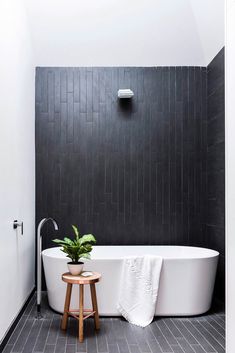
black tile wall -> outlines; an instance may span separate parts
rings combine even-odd
[[[70,224],[78,224],[82,233],[94,233],[100,244],[191,244],[204,241],[206,223],[206,204],[207,126],[207,69],[198,67],[110,68],[36,68],[36,203],[37,221],[44,217],[51,216],[58,220],[60,226],[59,237],[71,233]],[[120,101],[116,98],[118,88],[131,88],[135,94],[133,99]],[[47,236],[43,238],[44,248],[53,246],[52,240],[56,235],[48,225]],[[220,152],[217,159],[210,157],[211,169],[218,173],[218,165],[222,165]],[[221,115],[221,107],[213,105],[211,96],[208,100],[209,111]],[[218,121],[212,128],[221,144],[223,143]],[[208,157],[217,150],[214,134],[210,139],[210,149]],[[211,213],[211,217],[217,216],[221,207],[221,203],[216,203],[215,210]],[[221,101],[222,92],[215,91],[218,96]],[[219,83],[221,79],[214,75],[214,80]]]
[[[207,183],[208,187],[207,198],[207,212],[206,233],[205,242],[203,245],[207,246],[220,252],[220,256],[218,272],[215,291],[216,296],[222,300],[224,300],[225,294],[225,100],[224,96],[225,92],[225,76],[224,72],[225,68],[224,61],[224,49],[222,49],[208,66],[207,84],[208,90],[208,94],[207,103],[208,107],[207,124],[207,155],[208,159],[207,172]]]
[[[71,233],[70,224],[78,224],[82,233],[91,232],[95,234],[99,244],[176,244],[204,246],[217,250],[221,253],[216,286],[216,295],[223,300],[225,276],[224,193],[225,184],[224,168],[224,51],[222,49],[207,68],[192,67],[129,68],[36,68],[36,137],[37,221],[44,217],[51,216],[57,219],[60,225],[59,237]],[[131,87],[135,94],[132,100],[118,101],[117,96],[117,89]],[[54,230],[47,225],[43,248],[54,246],[51,240],[55,237]]]

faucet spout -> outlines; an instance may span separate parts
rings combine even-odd
[[[53,224],[55,230],[57,231],[58,229],[58,225],[56,221],[52,218],[50,216],[49,218],[45,218],[40,221],[37,228],[37,290],[37,318],[41,319],[41,283],[42,277],[41,279],[42,265],[41,255],[42,249],[42,236],[41,231],[44,225],[49,221],[51,221]]]

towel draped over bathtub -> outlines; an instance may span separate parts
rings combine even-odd
[[[118,310],[127,321],[138,326],[144,327],[148,325],[152,322],[154,316],[157,300],[160,278],[162,263],[162,258],[160,257],[145,255],[146,256],[130,257],[126,257],[123,261],[122,275],[121,278],[119,299],[117,307]]]

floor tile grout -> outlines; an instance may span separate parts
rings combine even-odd
[[[224,342],[225,344],[225,331],[224,314],[213,312],[197,317],[162,317],[164,318],[157,317],[148,327],[144,328],[137,327],[129,324],[123,319],[118,317],[113,318],[105,317],[101,317],[101,329],[99,333],[93,332],[93,319],[89,319],[85,322],[84,343],[80,344],[76,337],[77,329],[77,323],[70,317],[67,330],[64,334],[60,329],[60,325],[61,315],[54,312],[48,307],[47,301],[44,292],[42,306],[42,311],[43,317],[40,324],[36,318],[35,295],[28,305],[25,312],[16,327],[3,353],[85,353],[136,353],[169,353],[225,353]]]

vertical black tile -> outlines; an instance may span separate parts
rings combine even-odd
[[[67,73],[65,69],[61,69],[60,74],[60,93],[61,103],[66,103],[67,101],[67,91],[68,93],[67,84]]]
[[[225,78],[224,71],[224,50],[223,48],[208,66],[207,71],[207,143],[207,175],[207,183],[206,216],[206,236],[203,245],[213,249],[219,251],[222,257],[219,262],[215,290],[215,294],[220,300],[224,300],[225,269],[224,268],[222,258],[224,254],[225,244],[225,158],[225,150],[224,145],[225,141],[224,137],[225,115],[225,111],[224,106],[225,102],[224,95],[224,82]]]
[[[220,59],[214,61],[212,69],[208,71],[204,68],[174,67],[142,68],[38,68],[36,74],[36,148],[37,198],[37,219],[52,212],[57,214],[58,221],[62,226],[61,233],[70,232],[70,223],[79,223],[81,232],[93,232],[96,236],[99,244],[199,244],[203,246],[204,239],[213,239],[213,232],[205,237],[206,216],[214,217],[220,211],[224,203],[216,201],[215,211],[211,213],[205,205],[213,203],[209,199],[216,192],[216,198],[223,198],[224,188],[220,182],[223,164],[223,143],[224,133],[219,132],[223,126],[223,114],[210,118],[207,125],[207,80],[212,80],[214,84],[223,84],[216,71],[222,61],[220,52]],[[117,90],[128,86],[134,90],[134,98],[123,105],[117,98]],[[221,246],[222,233],[216,232],[213,245]],[[44,247],[53,246],[49,236],[44,243]],[[206,192],[208,179],[215,178],[208,186],[208,201]],[[215,107],[208,110],[214,114]]]

